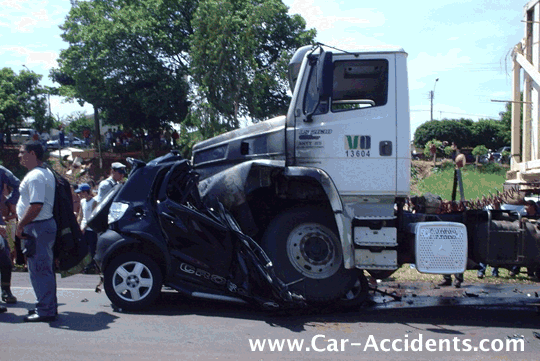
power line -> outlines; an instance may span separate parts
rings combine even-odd
[[[476,114],[462,113],[443,111],[436,111],[442,114],[442,113],[459,115],[470,116],[481,117],[489,119],[493,119],[497,120],[500,118],[495,118],[492,116],[487,115],[483,114]],[[421,109],[415,110],[411,109],[410,112],[430,112],[430,110],[419,110]]]

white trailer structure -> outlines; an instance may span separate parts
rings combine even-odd
[[[506,187],[518,187],[521,191],[536,190],[540,187],[540,125],[539,120],[540,114],[540,0],[529,1],[524,7],[523,14],[525,29],[524,39],[513,48],[513,85],[512,110],[511,168],[507,175]]]

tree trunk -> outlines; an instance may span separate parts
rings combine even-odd
[[[101,147],[101,139],[100,128],[99,115],[99,111],[98,107],[95,105],[93,106],[94,110],[94,116],[95,134],[94,138],[95,138],[96,145],[98,152],[99,164],[99,168],[103,170],[103,163]]]

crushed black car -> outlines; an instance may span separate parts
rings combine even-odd
[[[109,299],[118,307],[128,310],[141,310],[152,304],[159,295],[163,286],[168,286],[188,296],[242,303],[252,303],[271,309],[302,305],[302,298],[289,292],[286,285],[276,277],[271,262],[262,249],[249,237],[242,233],[234,218],[216,201],[203,202],[198,191],[198,175],[191,167],[189,162],[174,151],[147,163],[128,157],[132,169],[126,182],[115,187],[94,211],[88,224],[99,234],[95,260],[103,275],[104,288]]]

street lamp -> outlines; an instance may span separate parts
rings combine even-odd
[[[433,102],[435,90],[436,85],[439,79],[440,78],[436,78],[435,83],[434,81],[434,86],[433,91],[430,92],[431,106],[431,120],[433,120]]]

